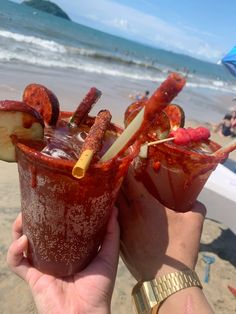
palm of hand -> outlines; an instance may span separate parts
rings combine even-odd
[[[45,275],[29,264],[28,260],[24,256],[23,252],[27,250],[28,241],[26,236],[22,234],[22,218],[20,214],[13,225],[13,242],[9,248],[7,258],[8,265],[15,273],[28,283],[32,293],[39,313],[42,314],[78,313],[82,314],[97,313],[109,313],[112,291],[113,291],[119,256],[119,227],[117,221],[117,212],[115,208],[112,211],[104,241],[98,254],[88,266],[82,271],[72,276],[60,279],[50,275]]]
[[[92,308],[97,311],[100,303],[101,308],[105,306],[108,298],[107,291],[110,291],[112,284],[105,270],[101,268],[99,274],[94,266],[94,273],[93,275],[90,268],[89,276],[87,276],[88,271],[82,271],[81,273],[64,279],[56,278],[52,276],[43,274],[34,268],[30,267],[27,272],[26,279],[30,286],[39,313],[77,313],[79,308],[79,313],[88,313]]]

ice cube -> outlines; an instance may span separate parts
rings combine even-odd
[[[57,148],[50,149],[49,147],[45,147],[42,151],[43,154],[51,156],[55,158],[61,159],[72,160],[74,159],[68,154],[62,150]]]

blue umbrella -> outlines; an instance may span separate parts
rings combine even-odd
[[[236,46],[234,46],[227,55],[223,57],[221,61],[224,66],[229,70],[232,75],[236,76]]]

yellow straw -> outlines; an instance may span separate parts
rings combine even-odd
[[[74,167],[73,166],[72,175],[75,177],[79,179],[81,179],[84,177],[87,170],[91,162],[94,155],[94,152],[91,150],[85,150],[81,155],[79,159],[76,163]]]

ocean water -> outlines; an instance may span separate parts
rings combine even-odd
[[[227,94],[233,97],[236,92],[235,80],[223,66],[205,62],[186,56],[146,46],[92,29],[79,24],[44,13],[27,6],[14,3],[7,0],[0,0],[0,64],[21,64],[51,69],[79,70],[92,75],[104,74],[112,80],[116,78],[128,80],[134,82],[145,81],[157,85],[164,80],[170,71],[179,71],[187,76],[187,93],[183,98],[184,103],[191,102],[187,109],[190,119],[206,111],[206,117],[214,116],[213,120],[220,118],[230,105],[221,103],[222,97]]]

